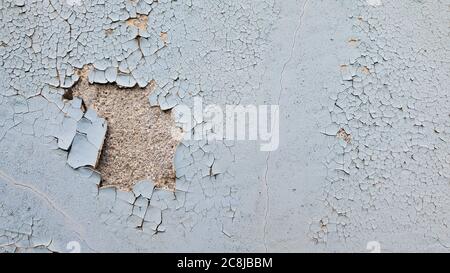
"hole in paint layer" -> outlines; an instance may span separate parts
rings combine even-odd
[[[115,186],[123,190],[131,190],[134,184],[142,180],[151,179],[157,187],[175,189],[175,172],[173,164],[173,159],[179,140],[174,139],[171,134],[171,129],[174,124],[171,111],[163,111],[158,107],[151,107],[148,100],[149,94],[155,89],[155,82],[151,82],[147,87],[121,88],[114,84],[89,84],[86,75],[81,70],[79,82],[67,91],[63,97],[68,100],[77,97],[82,99],[85,107],[94,109],[99,115],[108,121],[108,129],[97,169],[101,173],[102,181],[101,186]]]

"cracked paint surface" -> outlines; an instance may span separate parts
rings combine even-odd
[[[51,0],[28,1],[2,0],[0,7],[0,252],[68,252],[72,242],[78,242],[82,252],[129,251],[350,251],[365,252],[367,241],[379,241],[382,251],[445,251],[450,245],[448,225],[450,200],[449,115],[448,87],[450,82],[448,21],[450,14],[448,1],[285,1],[265,0],[251,1],[149,0],[129,1],[95,0],[73,1]],[[158,111],[169,111],[180,104],[191,105],[196,96],[211,104],[280,104],[280,145],[278,151],[260,152],[257,143],[242,141],[183,140],[175,148],[173,157],[174,183],[170,190],[161,188],[157,178],[147,179],[121,177],[129,191],[101,182],[105,169],[95,170],[108,146],[105,142],[112,125],[104,109],[89,103],[85,93],[89,88],[114,86],[116,91],[146,90],[151,84],[153,91],[141,98],[139,109],[146,105]],[[83,79],[88,79],[83,90],[76,91]],[[72,87],[74,91],[70,99],[65,98]],[[123,97],[124,107],[132,107],[127,100]],[[202,123],[199,118],[193,128]]]

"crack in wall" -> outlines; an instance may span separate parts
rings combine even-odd
[[[303,19],[309,1],[305,0],[302,6],[301,12],[298,19],[298,22],[292,37],[292,43],[290,53],[288,59],[284,63],[280,75],[279,84],[280,88],[277,99],[277,105],[280,105],[283,89],[284,89],[283,84],[284,75],[287,65],[291,62],[294,52],[296,45],[298,33],[302,27]],[[266,158],[266,165],[264,177],[264,186],[266,194],[266,200],[264,216],[264,222],[263,233],[264,247],[266,252],[268,251],[267,240],[267,220],[269,215],[270,203],[270,198],[268,177],[271,152],[269,152]]]

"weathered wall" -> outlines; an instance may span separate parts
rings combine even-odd
[[[448,24],[450,17],[450,1],[416,1],[258,0],[253,1],[85,0],[2,0],[0,8],[0,251],[69,251],[79,245],[82,252],[123,251],[366,251],[368,241],[379,241],[382,251],[445,251],[450,245],[448,225],[450,201],[450,105],[449,101],[450,67]],[[181,104],[192,105],[194,97],[202,97],[205,104],[280,104],[280,141],[278,150],[262,153],[257,142],[245,141],[229,142],[183,141],[179,144],[173,161],[176,174],[175,191],[156,188],[148,181],[131,181],[132,191],[101,186],[101,175],[87,165],[97,165],[109,123],[104,118],[84,108],[78,99],[66,100],[62,97],[81,78],[79,71],[87,67],[89,84],[111,84],[119,92],[130,92],[132,88],[156,86],[147,103],[167,112]]]

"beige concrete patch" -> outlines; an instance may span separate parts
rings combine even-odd
[[[172,189],[175,185],[175,172],[173,164],[174,154],[179,141],[172,138],[171,133],[173,122],[171,111],[163,111],[158,107],[151,107],[148,100],[148,96],[154,89],[156,83],[152,82],[145,88],[120,88],[113,84],[89,84],[84,73],[80,72],[80,80],[71,90],[71,94],[66,95],[67,99],[74,96],[82,98],[85,107],[94,109],[99,115],[107,120],[108,128],[105,141],[97,169],[101,172],[102,186],[115,186],[123,190],[130,190],[135,183],[151,178],[157,186]]]
[[[148,16],[139,14],[136,18],[131,18],[126,21],[126,24],[130,26],[134,26],[141,30],[146,30],[147,28],[148,20]]]

